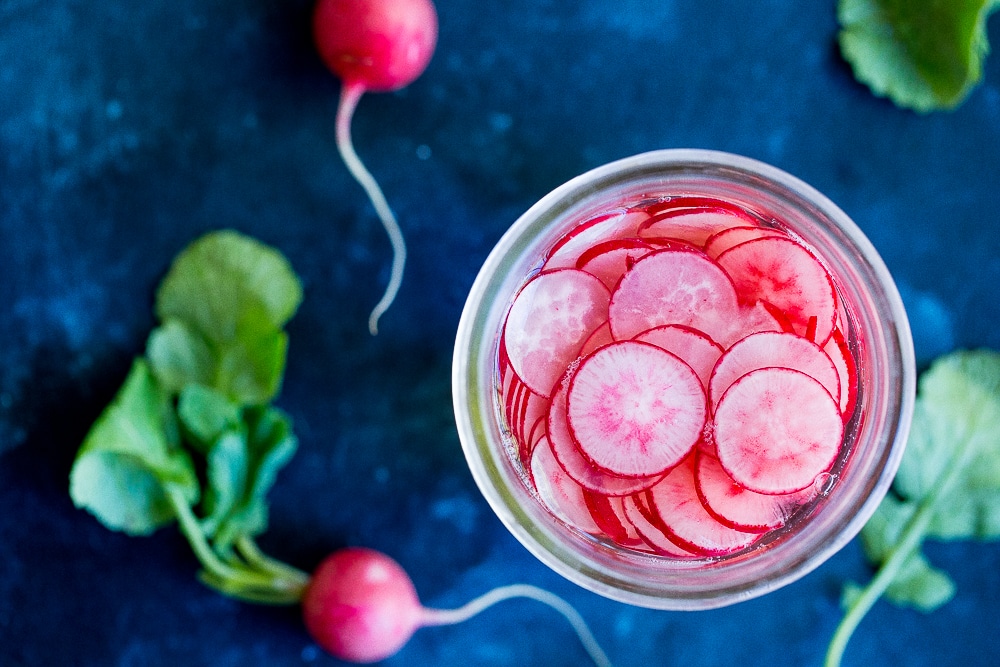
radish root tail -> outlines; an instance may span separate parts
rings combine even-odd
[[[382,297],[373,309],[369,318],[369,330],[373,336],[378,334],[378,320],[388,309],[394,300],[401,285],[406,256],[406,248],[403,236],[394,214],[384,196],[377,182],[361,161],[354,149],[350,134],[351,121],[359,100],[365,91],[363,86],[356,84],[346,84],[342,86],[336,121],[336,144],[343,161],[354,178],[365,190],[389,238],[393,251],[393,259],[389,281]]]
[[[425,626],[456,624],[465,621],[499,602],[513,598],[529,598],[549,606],[565,617],[575,631],[587,653],[598,667],[611,667],[610,661],[595,639],[583,618],[572,605],[553,593],[530,585],[518,584],[494,589],[456,609],[425,609],[421,624]]]

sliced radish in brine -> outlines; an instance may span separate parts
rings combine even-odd
[[[678,558],[693,558],[697,556],[671,541],[662,528],[653,523],[648,510],[644,507],[642,499],[646,493],[623,497],[622,502],[626,518],[634,527],[641,539],[658,554]]]
[[[587,507],[583,488],[567,475],[555,459],[547,439],[543,437],[534,448],[530,463],[530,469],[536,490],[541,501],[556,517],[586,533],[597,534],[602,532]]]
[[[757,493],[739,485],[728,475],[716,457],[699,452],[696,461],[696,489],[707,511],[722,523],[735,529],[753,532],[763,532],[783,526],[794,511],[817,495],[817,491],[813,485],[794,493],[782,495],[770,495]]]
[[[738,484],[758,493],[773,494],[786,494],[806,488],[833,465],[842,444],[844,426],[838,405],[823,385],[805,373],[787,368],[764,368],[747,373],[732,384],[722,396],[715,410],[714,433],[717,455],[724,469]]]
[[[679,462],[696,443],[704,427],[707,410],[704,389],[696,373],[678,357],[649,343],[622,341],[601,348],[584,359],[570,381],[567,399],[569,425],[573,438],[584,455],[598,467],[616,475],[631,477],[646,477],[664,472]]]
[[[622,477],[598,468],[586,458],[575,442],[569,426],[567,412],[567,383],[563,382],[553,394],[547,421],[547,432],[551,448],[557,460],[570,477],[585,488],[608,496],[624,496],[650,487],[662,478],[662,474],[653,475],[648,477]]]
[[[597,278],[585,272],[574,269],[559,269],[540,273],[526,283],[515,298],[508,314],[504,330],[504,339],[507,355],[514,370],[530,389],[536,393],[547,397],[570,363],[577,355],[583,343],[608,317],[609,292]]]
[[[618,544],[624,546],[634,547],[645,543],[634,526],[625,518],[625,514],[620,497],[611,497],[584,490],[584,497],[588,508],[595,522],[601,530],[605,534]]]
[[[736,293],[732,282],[719,266],[699,252],[667,249],[651,253],[638,260],[622,278],[612,295],[609,314],[612,331],[617,340],[629,339],[640,333],[661,325],[678,324],[694,327],[716,340],[716,332],[728,331],[738,311]]]
[[[582,223],[563,236],[552,249],[544,264],[544,269],[567,268],[576,266],[581,254],[597,243],[612,239],[634,237],[640,224],[649,218],[649,214],[640,210],[617,209],[614,211],[599,215]]]
[[[658,237],[674,238],[703,247],[708,239],[720,230],[747,225],[748,219],[735,215],[730,211],[713,207],[677,209],[655,214],[639,226],[638,232],[639,238]]]
[[[819,344],[824,344],[831,334],[837,314],[837,301],[832,279],[822,264],[804,247],[788,237],[769,237],[746,242],[736,246],[719,255],[717,262],[732,280],[743,304],[763,300],[785,313],[791,321],[798,334],[807,335]]]
[[[676,355],[693,369],[707,390],[712,371],[723,352],[723,348],[706,334],[695,329],[681,325],[665,325],[651,329],[636,336],[634,340],[650,343]]]
[[[582,357],[587,355],[599,348],[614,341],[610,326],[607,322],[595,330],[584,343],[581,348],[578,356]]]
[[[840,329],[835,329],[823,349],[830,357],[837,369],[840,379],[841,392],[840,399],[840,407],[845,421],[849,420],[853,413],[857,398],[857,369],[854,358],[847,343],[845,336]]]
[[[615,239],[597,244],[581,254],[576,264],[576,268],[590,273],[601,280],[609,290],[614,289],[624,273],[631,268],[638,259],[652,251],[654,247],[642,240],[633,238]]]
[[[759,538],[759,534],[734,529],[721,523],[706,510],[697,493],[695,482],[694,455],[687,458],[661,481],[646,491],[649,505],[656,518],[654,524],[661,526],[671,541],[692,552],[708,556],[726,555],[750,546]]]
[[[768,367],[782,367],[801,371],[821,383],[835,400],[839,400],[840,382],[836,368],[832,360],[821,348],[811,341],[796,334],[779,332],[760,332],[748,336],[733,345],[721,356],[712,373],[709,388],[710,403],[715,407],[724,393],[736,380],[752,370]]]
[[[706,240],[704,247],[705,254],[712,258],[716,258],[727,250],[744,242],[761,238],[778,236],[785,237],[781,231],[771,228],[756,226],[740,226],[727,228],[715,233]]]

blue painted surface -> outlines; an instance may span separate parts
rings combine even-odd
[[[306,302],[290,326],[291,348],[281,406],[293,416],[302,445],[273,492],[271,529],[261,542],[272,554],[308,569],[334,548],[353,543],[382,549],[404,563],[427,605],[455,606],[496,585],[524,581],[551,588],[578,606],[617,665],[817,665],[838,618],[841,583],[869,576],[856,541],[802,581],[758,600],[706,613],[660,613],[605,600],[560,579],[528,554],[494,518],[467,471],[451,415],[450,350],[464,298],[483,259],[511,221],[547,191],[588,168],[634,153],[668,146],[722,149],[765,160],[802,178],[839,203],[869,235],[898,281],[911,317],[920,364],[954,347],[1000,346],[1000,56],[987,59],[983,83],[957,112],[921,116],[895,108],[857,84],[835,50],[835,3],[780,0],[738,4],[692,0],[483,0],[471,3],[439,0],[440,44],[428,72],[408,90],[363,98],[353,127],[357,149],[387,191],[410,244],[410,260],[402,290],[376,339],[367,334],[366,317],[388,277],[389,246],[367,202],[336,156],[332,127],[339,85],[320,65],[308,41],[308,1],[253,0],[96,3],[82,0],[0,0],[0,664],[18,666],[333,665],[306,637],[294,610],[253,607],[222,598],[195,581],[196,563],[174,528],[143,539],[108,532],[67,498],[67,476],[73,454],[90,424],[115,391],[152,325],[152,292],[175,253],[205,230],[231,226],[276,245],[288,256],[306,284]],[[1000,653],[1000,544],[931,544],[927,554],[956,578],[959,594],[931,617],[880,603],[863,623],[848,649],[845,665],[994,665]],[[533,602],[511,602],[461,626],[421,630],[390,665],[579,665],[587,660],[562,619]],[[993,18],[989,36],[1000,45],[1000,22]]]

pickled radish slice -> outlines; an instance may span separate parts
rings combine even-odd
[[[578,355],[580,357],[586,356],[597,349],[614,341],[609,322],[605,323],[596,329],[584,343]]]
[[[746,548],[760,538],[758,533],[740,531],[724,525],[715,519],[702,505],[695,486],[694,455],[688,457],[662,480],[647,491],[651,511],[657,519],[653,524],[660,525],[671,541],[691,552],[707,556],[721,556]]]
[[[678,357],[648,343],[623,341],[599,349],[584,359],[570,381],[567,398],[567,414],[572,435],[583,454],[598,467],[620,476],[648,477],[665,471],[679,462],[697,442],[704,427],[707,410],[704,389],[696,373]]]
[[[770,495],[757,493],[739,485],[725,471],[717,458],[699,452],[696,461],[696,490],[707,511],[723,524],[735,529],[753,532],[763,532],[781,527],[798,507],[815,497],[817,492],[812,484],[799,492],[781,495]]]
[[[622,503],[626,518],[631,523],[642,540],[656,553],[675,558],[694,558],[694,554],[671,541],[662,528],[653,523],[646,508],[642,506],[640,498],[646,495],[644,494],[623,497]]]
[[[531,454],[530,469],[536,491],[543,504],[557,517],[566,523],[586,533],[597,534],[602,532],[587,507],[583,488],[572,479],[561,467],[553,454],[547,438],[543,437],[539,441]]]
[[[584,455],[575,442],[568,423],[567,406],[567,386],[564,382],[557,388],[552,397],[547,423],[547,431],[552,452],[566,473],[584,488],[611,496],[622,496],[634,493],[650,487],[662,478],[662,474],[645,477],[622,477],[598,468]]]
[[[596,493],[584,491],[584,498],[588,508],[595,522],[604,534],[620,545],[634,547],[645,543],[636,529],[625,517],[621,497],[611,497]]]
[[[738,217],[729,211],[710,207],[705,208],[679,209],[656,214],[639,227],[639,238],[661,237],[672,238],[684,241],[703,247],[708,239],[719,230],[746,225],[748,220],[742,217]]]
[[[664,325],[639,334],[634,340],[650,343],[676,355],[693,369],[707,390],[713,369],[723,353],[723,348],[706,334],[695,329],[681,325]]]
[[[840,380],[834,363],[822,349],[811,341],[795,334],[778,332],[762,332],[749,335],[732,346],[721,357],[712,373],[709,391],[711,405],[716,406],[724,393],[738,378],[753,370],[768,367],[781,367],[794,369],[805,373],[822,384],[835,400],[839,401],[840,389]]]
[[[732,280],[742,303],[764,300],[787,314],[798,334],[807,335],[822,346],[831,334],[837,314],[837,302],[832,279],[822,264],[805,248],[790,238],[771,237],[746,242],[736,246],[719,255],[716,261]]]
[[[639,225],[649,218],[648,214],[639,210],[619,209],[594,217],[580,224],[567,234],[551,249],[543,269],[567,268],[576,266],[581,254],[598,242],[611,239],[634,237]]]
[[[786,494],[806,488],[834,463],[842,442],[844,426],[838,405],[819,381],[800,371],[784,368],[764,368],[747,373],[730,386],[716,406],[714,422],[714,436],[718,458],[724,469],[738,484],[758,493],[773,494]]]
[[[840,408],[846,422],[853,414],[857,398],[857,371],[854,360],[843,333],[839,329],[835,329],[823,349],[831,359],[837,369],[840,380],[841,391],[840,400]]]
[[[577,355],[583,343],[608,317],[609,292],[599,280],[588,273],[574,269],[560,269],[538,274],[525,284],[514,300],[507,317],[504,334],[507,355],[514,370],[530,389],[540,395],[547,397],[570,363]]]
[[[739,226],[726,228],[711,235],[706,241],[704,247],[705,254],[714,259],[730,248],[747,241],[768,237],[782,237],[786,236],[779,230],[760,226]]]
[[[654,250],[653,246],[639,239],[616,239],[598,244],[584,252],[577,261],[576,268],[583,270],[593,275],[601,280],[610,291],[614,289],[624,273],[634,265],[635,261]]]
[[[642,332],[661,325],[679,324],[693,327],[716,339],[716,332],[727,332],[739,311],[735,289],[732,282],[719,266],[699,252],[667,249],[651,253],[638,260],[623,277],[611,297],[609,317],[613,334],[617,340],[630,339]]]

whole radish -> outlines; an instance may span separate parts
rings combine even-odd
[[[396,90],[410,84],[425,70],[435,49],[438,31],[437,15],[431,0],[318,0],[313,17],[313,36],[319,54],[324,62],[343,82],[336,120],[336,143],[346,166],[368,195],[392,243],[394,255],[389,283],[383,296],[370,314],[369,329],[373,335],[377,333],[378,319],[390,306],[401,284],[406,252],[404,240],[393,213],[373,176],[366,169],[354,150],[350,134],[350,123],[359,100],[366,91],[384,92]]]
[[[603,667],[610,663],[576,610],[556,595],[529,585],[514,585],[497,588],[454,610],[428,609],[421,605],[411,579],[397,562],[385,554],[371,549],[352,547],[337,551],[324,560],[315,571],[302,596],[303,618],[309,633],[322,648],[341,660],[359,663],[377,662],[393,655],[402,648],[419,627],[460,623],[500,601],[516,597],[530,598],[554,608],[570,622],[595,664]]]

